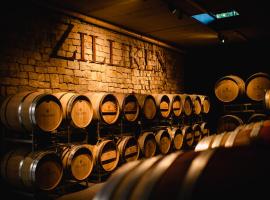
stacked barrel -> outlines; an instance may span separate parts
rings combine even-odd
[[[270,91],[270,76],[266,73],[258,72],[248,77],[245,82],[241,77],[235,75],[231,75],[225,76],[221,78],[216,82],[215,87],[215,94],[219,102],[223,105],[224,109],[224,113],[219,119],[217,123],[217,133],[234,130],[238,126],[247,123],[255,122],[267,119],[270,106],[269,108],[270,103],[269,99]]]
[[[206,121],[201,120],[210,112],[210,102],[207,96],[191,94],[129,94],[94,92],[81,93],[69,92],[46,93],[34,91],[26,91],[8,97],[1,103],[1,121],[4,131],[1,164],[1,178],[15,188],[30,191],[54,191],[58,186],[62,186],[69,180],[78,182],[91,180],[102,175],[109,175],[122,164],[140,159],[149,158],[159,154],[168,154],[174,151],[193,149],[200,140],[209,135],[209,128]],[[82,133],[86,135],[82,139],[78,136]],[[26,140],[30,145],[24,144]]]

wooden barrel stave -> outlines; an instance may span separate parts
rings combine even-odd
[[[154,132],[144,132],[142,133],[141,133],[138,139],[138,143],[141,151],[144,157],[148,158],[153,156],[155,155],[157,146],[154,134],[152,133]]]
[[[245,93],[245,82],[239,77],[235,75],[229,75],[221,78],[215,83],[215,94],[218,99],[222,102],[226,103],[235,101],[237,99],[242,98]]]
[[[86,128],[91,123],[93,116],[93,110],[91,101],[85,96],[80,94],[69,92],[60,92],[58,93],[54,93],[53,95],[57,97],[60,101],[63,108],[63,115],[65,122],[66,120],[66,125],[70,125],[74,127],[75,128]]]
[[[171,105],[172,115],[177,118],[180,117],[181,113],[182,115],[183,107],[181,97],[180,95],[174,94],[168,94],[168,96],[170,99]]]
[[[120,154],[121,159],[124,163],[127,162],[133,161],[138,159],[139,157],[139,148],[137,140],[132,136],[125,136],[127,137],[123,137],[118,140],[117,143],[118,150]]]
[[[157,107],[155,99],[152,95],[148,94],[135,94],[136,97],[140,106],[143,119],[146,120],[152,120],[156,117],[157,113]]]
[[[198,115],[201,114],[202,109],[202,105],[201,101],[200,96],[196,95],[190,95],[192,101],[192,105],[194,114]]]
[[[20,171],[21,180],[25,188],[29,189],[30,190],[36,190],[36,189],[44,191],[50,191],[55,189],[61,181],[63,173],[63,169],[62,164],[59,157],[57,156],[55,152],[51,151],[36,151],[28,154],[25,158],[21,167],[21,173]]]
[[[118,93],[114,94],[118,101],[120,106],[121,112],[123,116],[125,121],[130,122],[134,122],[138,120],[140,113],[140,106],[137,99],[135,95],[131,94],[127,94]]]
[[[186,116],[190,116],[192,114],[193,110],[192,101],[190,96],[185,94],[179,94],[180,98],[181,97],[183,108],[184,113]]]
[[[119,103],[117,99],[112,93],[92,92],[88,92],[88,93],[83,94],[89,98],[92,104],[93,108],[93,118],[94,120],[103,122],[107,124],[114,124],[118,121],[120,113]]]
[[[52,132],[58,128],[62,121],[62,107],[60,102],[57,98],[50,94],[39,92],[31,91],[19,93],[10,97],[8,101],[1,105],[1,110],[4,114],[1,117],[2,122],[9,128],[15,131],[21,132],[22,131],[26,131],[30,132],[34,130],[40,130],[46,132]]]
[[[64,169],[65,175],[66,173],[67,178],[73,179],[81,181],[81,180],[85,180],[91,174],[93,167],[94,162],[93,161],[93,157],[92,153],[89,148],[88,148],[84,145],[72,145],[70,146],[64,146],[62,149],[61,158]]]
[[[179,150],[183,148],[184,139],[181,129],[177,127],[172,127],[174,128],[169,128],[167,129],[169,134],[170,134],[173,142],[173,149],[175,150]]]
[[[170,116],[171,112],[171,106],[170,97],[169,99],[168,95],[164,94],[153,94],[154,99],[155,97],[156,104],[158,108],[158,112],[160,117],[163,118],[167,119]]]
[[[235,115],[226,115],[222,116],[218,121],[217,128],[217,133],[221,133],[225,131],[230,131],[234,130],[237,126],[244,124],[243,123],[242,119]]]
[[[159,152],[164,155],[168,153],[171,147],[171,142],[172,140],[170,135],[166,129],[161,129],[160,131],[159,129],[155,135],[155,139],[158,146]]]
[[[270,89],[270,78],[269,74],[260,72],[259,72],[250,76],[246,81],[246,94],[251,100],[256,101],[263,101],[265,97],[265,92],[266,94],[267,89]]]

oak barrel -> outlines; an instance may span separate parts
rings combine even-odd
[[[267,90],[265,94],[264,101],[264,105],[267,110],[270,110],[270,90]]]
[[[138,120],[140,113],[140,107],[137,99],[135,95],[131,94],[126,94],[116,93],[114,94],[117,99],[118,100],[121,112],[124,118],[127,122],[134,122]]]
[[[225,115],[220,117],[217,123],[217,133],[221,133],[225,131],[231,131],[233,130],[240,125],[244,124],[243,123],[242,119],[239,117],[235,115]]]
[[[156,142],[158,146],[159,151],[161,154],[165,154],[169,153],[170,147],[171,149],[171,143],[172,141],[171,136],[168,132],[167,129],[161,129],[160,131],[159,129],[155,135]]]
[[[87,97],[83,95],[70,92],[60,92],[58,93],[54,93],[53,95],[57,97],[60,101],[63,109],[63,117],[66,123],[66,125],[70,125],[76,128],[86,128],[91,123],[93,116],[93,110],[91,101]]]
[[[183,107],[184,114],[187,116],[190,116],[192,114],[193,110],[193,104],[190,96],[185,94],[179,94],[179,95],[181,98],[182,103]]]
[[[148,158],[154,156],[156,152],[157,146],[155,138],[155,134],[154,136],[153,132],[143,132],[139,135],[138,142],[139,146],[143,156],[146,158]]]
[[[81,181],[82,180],[84,180],[91,174],[93,167],[94,162],[92,153],[89,148],[88,148],[84,145],[71,145],[69,146],[65,146],[62,148],[61,157],[62,162],[64,170],[65,173],[67,178],[69,178]]]
[[[246,95],[252,100],[256,101],[260,101],[264,100],[266,91],[268,89],[270,89],[270,78],[269,74],[260,72],[252,75],[246,80]]]
[[[148,94],[135,94],[136,97],[139,103],[141,110],[142,115],[144,119],[148,120],[152,120],[156,117],[157,111],[157,107],[155,99],[152,95]]]
[[[255,113],[253,114],[248,118],[247,123],[257,122],[266,120],[267,119],[267,115],[263,113]]]
[[[139,154],[140,152],[138,143],[134,136],[125,136],[123,137],[121,137],[117,142],[117,146],[120,156],[121,161],[124,163],[136,160],[139,158]]]
[[[13,150],[10,152],[8,152],[1,163],[1,175],[11,184],[16,187],[22,188],[26,190],[33,190],[50,191],[55,189],[61,181],[63,173],[63,169],[62,164],[60,159],[54,151],[40,151],[30,152],[26,150]]]
[[[200,126],[202,135],[202,138],[209,136],[210,132],[210,130],[207,122],[202,122]]]
[[[101,121],[109,125],[116,123],[119,118],[120,112],[119,103],[117,99],[114,95],[114,94],[109,93],[95,92],[88,92],[88,93],[83,94],[89,98],[92,104],[94,112],[93,113],[93,119],[97,121]]]
[[[192,128],[194,135],[194,144],[192,145],[195,145],[200,141],[202,137],[202,133],[200,125],[196,123],[197,124],[193,124],[192,127]]]
[[[202,109],[201,100],[199,96],[197,95],[190,95],[190,96],[192,100],[193,111],[195,115],[199,115],[201,113]]]
[[[1,176],[3,180],[13,186],[18,188],[22,188],[23,189],[24,187],[22,183],[20,178],[21,168],[22,164],[24,159],[30,151],[28,149],[24,149],[18,148],[19,149],[14,149],[7,152],[6,152],[1,160]]]
[[[215,83],[215,87],[214,88],[216,97],[222,102],[231,102],[239,98],[243,97],[243,96],[245,93],[245,83],[243,79],[238,76],[234,75],[229,75],[221,78]]]
[[[153,96],[155,99],[158,110],[158,113],[161,118],[165,118],[166,119],[170,117],[171,111],[171,106],[170,97],[169,99],[168,95],[164,94],[153,94]]]
[[[207,114],[209,113],[210,109],[211,106],[209,97],[208,96],[200,95],[199,95],[201,103],[201,112]]]
[[[62,122],[62,107],[60,101],[54,96],[50,94],[40,92],[32,91],[23,92],[7,97],[1,106],[1,121],[6,127],[15,131],[26,131],[30,132],[35,129],[37,129],[46,132],[50,132],[56,130]]]
[[[242,199],[250,199],[254,197],[261,199],[268,195],[268,185],[266,183],[270,177],[269,167],[270,163],[266,158],[270,151],[267,147],[255,149],[243,147],[238,148],[209,150],[198,152],[190,151],[182,153],[176,152],[162,157],[158,156],[144,160],[131,162],[122,166],[116,171],[112,175],[101,189],[96,195],[93,200],[150,200],[179,199],[188,199],[192,200],[199,199],[229,199],[233,198]]]
[[[120,157],[119,154],[116,144],[113,140],[103,139],[105,140],[97,141],[99,142],[95,145],[89,145],[90,150],[91,149],[94,159],[94,164],[96,169],[101,169],[101,171],[106,172],[110,172],[114,170],[115,170],[118,165]]]
[[[192,147],[194,143],[194,133],[191,126],[185,125],[181,127],[181,129],[183,136],[184,140],[184,144],[185,148],[192,148]]]
[[[171,104],[171,110],[172,116],[177,118],[178,117],[182,114],[183,108],[181,97],[180,95],[176,94],[167,94],[168,98],[169,97]]]
[[[176,127],[171,127],[173,128],[167,128],[168,132],[171,136],[172,140],[172,144],[174,144],[172,146],[174,150],[179,150],[183,148],[184,138],[182,134],[182,132],[180,128]]]
[[[222,147],[227,147],[238,146],[247,145],[251,144],[254,140],[260,140],[268,144],[270,144],[270,133],[269,135],[270,127],[270,120],[264,120],[266,121],[262,121],[254,123],[245,124],[237,127],[234,131],[226,132],[219,134],[218,134],[211,138],[211,141],[208,136],[200,141],[197,145],[195,149],[199,150],[203,150],[211,148]]]

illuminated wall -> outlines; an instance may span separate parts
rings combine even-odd
[[[183,89],[183,75],[184,55],[172,51],[152,44],[148,43],[84,22],[79,19],[52,11],[47,9],[28,5],[28,8],[13,9],[3,14],[6,20],[0,23],[2,28],[1,34],[0,61],[1,97],[21,91],[36,89],[49,92],[66,91],[75,91],[79,92],[90,91],[152,93],[164,92],[169,93],[181,92]]]

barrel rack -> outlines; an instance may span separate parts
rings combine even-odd
[[[61,129],[46,133],[41,131],[37,129],[32,129],[31,133],[23,132],[13,132],[9,130],[3,126],[1,126],[1,155],[8,150],[6,143],[12,143],[20,145],[30,145],[32,152],[39,150],[53,150],[60,158],[60,147],[64,145],[71,145],[73,141],[72,140],[72,128],[69,126],[67,126],[67,130]],[[13,194],[17,194],[23,197],[33,199],[53,199],[67,193],[68,190],[75,190],[72,188],[81,187],[89,187],[89,179],[81,180],[81,181],[69,179],[62,179],[59,185],[53,190],[49,192],[41,191],[40,190],[26,191],[20,189],[7,187]],[[86,143],[88,140],[88,134],[86,129],[81,129],[80,132],[85,135],[84,139],[79,143]],[[12,132],[15,135],[8,134]],[[63,143],[63,139],[67,141]]]
[[[226,104],[223,105],[223,109],[224,113],[252,113],[259,112],[264,113],[265,111],[265,109],[263,103],[261,102],[252,103],[248,102],[249,103]]]

